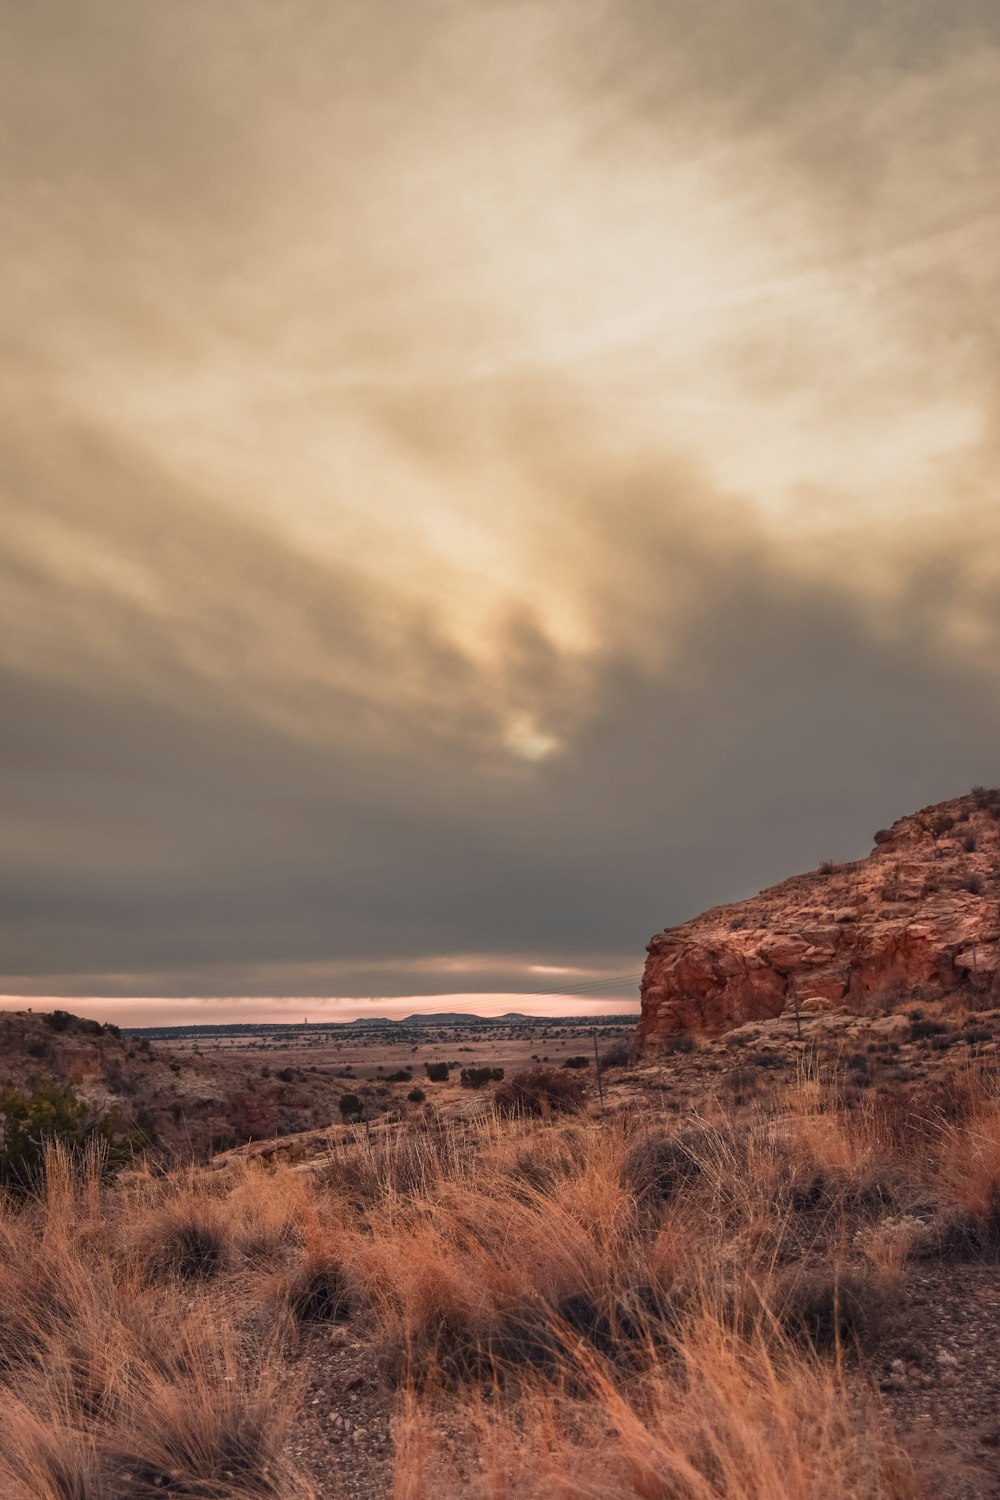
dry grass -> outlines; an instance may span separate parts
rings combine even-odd
[[[912,1469],[869,1396],[868,1362],[910,1255],[934,1249],[994,1255],[1000,1245],[1000,1109],[989,1078],[973,1071],[904,1105],[872,1092],[859,1098],[805,1070],[793,1082],[754,1089],[752,1103],[703,1118],[634,1113],[479,1120],[450,1127],[414,1121],[380,1137],[347,1137],[318,1171],[255,1167],[154,1177],[137,1171],[107,1185],[100,1159],[51,1154],[44,1191],[0,1209],[0,1494],[13,1500],[137,1500],[162,1493],[211,1500],[294,1500],[311,1492],[285,1456],[300,1393],[290,1374],[305,1331],[348,1319],[390,1385],[397,1415],[396,1496],[636,1497],[640,1500],[848,1500],[909,1500],[920,1492]]]

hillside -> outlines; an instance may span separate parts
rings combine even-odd
[[[159,1044],[120,1033],[119,1029],[58,1010],[47,1013],[29,1011],[0,1014],[0,1094],[6,1098],[8,1116],[20,1112],[41,1118],[43,1131],[53,1108],[73,1116],[81,1133],[98,1128],[119,1151],[147,1150],[166,1158],[197,1158],[237,1141],[313,1128],[331,1120],[343,1085],[324,1075],[289,1068],[273,1074],[267,1067],[248,1072],[246,1063],[189,1050],[174,1052]]]
[[[845,1004],[854,1009],[963,995],[988,999],[997,993],[1000,939],[1000,793],[979,788],[972,793],[921,810],[876,833],[875,846],[866,859],[794,876],[748,900],[712,909],[690,921],[656,935],[648,945],[636,1050],[642,1056],[654,1055],[680,1034],[723,1031],[746,1022],[779,1015],[786,1009]]]

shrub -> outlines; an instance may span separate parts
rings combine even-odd
[[[834,1265],[793,1269],[779,1289],[775,1309],[780,1322],[788,1334],[822,1352],[832,1352],[841,1348],[863,1348],[875,1340],[883,1317],[885,1306],[884,1292],[874,1276],[865,1272],[840,1270]]]
[[[627,1043],[622,1042],[613,1044],[602,1052],[600,1056],[600,1064],[602,1068],[623,1067],[628,1066],[631,1061],[631,1049]]]
[[[836,862],[831,859],[824,859],[819,864],[818,869],[820,874],[827,875],[834,873],[836,866]]]
[[[408,1092],[407,1097],[408,1102],[417,1105],[423,1104],[426,1100],[426,1093],[421,1087],[416,1087]]]
[[[61,1009],[57,1009],[52,1012],[45,1014],[42,1018],[45,1024],[49,1026],[54,1032],[61,1033],[67,1031],[70,1027],[74,1019],[73,1015]]]
[[[305,1263],[294,1273],[287,1290],[287,1298],[290,1310],[299,1324],[324,1324],[347,1321],[351,1314],[351,1303],[347,1281],[339,1267],[330,1262]]]
[[[462,1087],[473,1089],[479,1089],[488,1083],[502,1081],[504,1077],[504,1069],[487,1066],[463,1068],[460,1075],[460,1082]]]
[[[362,1102],[359,1096],[353,1093],[349,1093],[341,1096],[339,1103],[339,1108],[344,1119],[356,1118],[360,1117],[362,1110]]]
[[[590,1058],[584,1055],[575,1055],[564,1060],[562,1066],[569,1069],[582,1069],[590,1066]]]
[[[386,1076],[385,1082],[396,1083],[403,1083],[412,1081],[412,1071],[408,1069],[400,1069]]]
[[[147,1266],[155,1278],[175,1276],[183,1280],[208,1280],[220,1274],[229,1264],[230,1243],[227,1227],[214,1202],[192,1200],[171,1205],[148,1226],[145,1235],[145,1255]]]
[[[707,1157],[714,1155],[715,1133],[709,1130],[695,1130],[671,1137],[655,1134],[643,1137],[632,1146],[622,1166],[620,1182],[623,1189],[632,1193],[640,1203],[668,1202],[678,1191],[695,1183],[701,1175]]]
[[[965,852],[970,853],[975,852],[977,845],[977,839],[974,833],[967,834],[962,842],[962,846]]]
[[[281,1081],[285,1083],[291,1083],[295,1081],[296,1075],[295,1071],[291,1066],[287,1066],[277,1071],[275,1076]]]
[[[429,1062],[425,1064],[425,1070],[427,1078],[430,1082],[448,1082],[450,1071],[450,1066],[448,1062]]]
[[[566,1070],[537,1066],[515,1074],[494,1091],[493,1106],[497,1114],[511,1116],[543,1115],[549,1112],[567,1112],[581,1107],[585,1090],[583,1081],[567,1074]]]
[[[959,888],[977,895],[982,895],[984,888],[984,883],[982,877],[977,874],[972,874],[961,881]]]
[[[90,1137],[101,1133],[101,1123],[92,1121],[85,1106],[68,1090],[62,1090],[51,1084],[37,1084],[28,1095],[10,1085],[0,1095],[0,1114],[4,1118],[0,1140],[0,1184],[26,1188],[41,1170],[47,1146],[55,1140],[71,1147],[82,1146]]]
[[[920,1013],[913,1013],[911,1020],[911,1040],[918,1040],[930,1037],[943,1035],[947,1031],[947,1027],[939,1021],[929,1018],[924,1018]]]

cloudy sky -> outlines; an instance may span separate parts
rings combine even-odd
[[[560,991],[631,999],[651,932],[828,858],[865,854],[876,826],[1000,774],[1000,8],[986,0],[235,0],[221,7],[198,0],[0,0],[2,259],[0,502],[0,990],[12,996],[108,997],[107,1014],[283,1015],[273,996],[356,997],[326,1010],[341,1015],[396,997]],[[133,997],[245,997],[196,1007],[110,1003]]]

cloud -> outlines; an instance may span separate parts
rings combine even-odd
[[[996,778],[998,579],[995,173],[1000,40],[993,11],[975,4],[693,5],[306,4],[140,7],[49,1],[5,10],[3,190],[19,213],[2,265],[11,298],[0,330],[2,779],[5,988],[37,993],[410,994],[455,983],[454,956],[480,955],[475,987],[533,986],[532,963],[630,973],[651,930],[824,857],[863,853],[870,829],[921,802]]]

